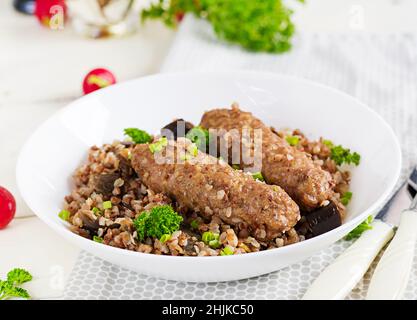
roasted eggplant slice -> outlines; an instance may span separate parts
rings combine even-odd
[[[336,205],[331,201],[330,204],[324,207],[322,207],[314,211],[309,213],[305,216],[308,232],[309,235],[313,237],[320,235],[338,227],[342,224],[341,216],[338,210]]]
[[[182,119],[178,119],[168,124],[161,129],[161,136],[165,136],[169,139],[173,139],[175,140],[179,137],[184,137],[194,126],[193,124]]]

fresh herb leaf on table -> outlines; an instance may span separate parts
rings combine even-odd
[[[7,274],[7,280],[0,280],[0,300],[4,300],[15,297],[18,298],[29,299],[30,297],[29,293],[25,289],[18,287],[20,285],[24,283],[32,280],[32,276],[27,270],[16,268],[12,270]]]
[[[345,240],[350,240],[355,239],[360,237],[364,231],[372,229],[372,225],[371,224],[373,220],[373,218],[374,217],[370,216],[369,217],[354,229],[349,233],[345,236]]]
[[[260,1],[246,0],[159,0],[159,2],[152,4],[149,8],[142,11],[142,20],[153,19],[160,19],[167,25],[174,28],[178,23],[183,15],[187,13],[191,13],[200,18],[205,19],[211,24],[217,36],[229,42],[238,44],[247,50],[276,53],[280,53],[288,51],[291,47],[291,39],[294,33],[295,29],[294,25],[291,20],[292,10],[285,5],[282,0],[264,0]],[[296,0],[299,2],[304,2],[304,0]]]

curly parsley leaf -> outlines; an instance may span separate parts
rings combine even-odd
[[[125,129],[124,130],[124,134],[130,137],[134,143],[139,144],[141,144],[148,143],[152,141],[152,136],[145,131],[140,129],[134,128],[127,128]]]
[[[372,225],[371,224],[373,220],[373,218],[374,217],[370,216],[369,217],[354,229],[349,233],[345,236],[345,240],[350,240],[355,239],[361,236],[364,231],[372,229]]]
[[[168,26],[175,27],[185,13],[191,13],[210,22],[216,35],[220,38],[232,43],[238,44],[247,50],[277,53],[281,53],[287,51],[291,48],[291,39],[294,33],[295,29],[294,25],[291,20],[292,11],[284,4],[282,0],[264,0],[260,1],[246,0],[159,0],[159,2],[151,4],[149,8],[142,11],[142,20],[151,19],[160,19]],[[305,1],[299,0],[300,3]]]
[[[20,285],[24,283],[32,280],[32,275],[27,271],[23,269],[19,268],[16,268],[12,270],[7,274],[7,281],[13,284],[14,285]]]
[[[27,270],[16,268],[12,270],[7,274],[7,280],[0,280],[0,300],[5,300],[13,297],[18,298],[29,299],[30,297],[29,293],[24,289],[17,286],[32,280],[32,276]]]
[[[181,223],[183,219],[171,206],[167,205],[153,207],[149,212],[144,212],[138,216],[134,221],[134,225],[136,229],[139,241],[143,240],[147,237],[152,237],[160,239],[163,235],[167,234],[171,234],[179,229]]]
[[[331,159],[333,159],[337,165],[342,165],[343,163],[350,164],[359,165],[360,161],[360,155],[356,152],[351,153],[350,149],[344,148],[340,145],[331,148]]]
[[[328,140],[323,140],[323,144],[324,144],[330,148],[331,154],[331,159],[335,161],[336,164],[340,166],[344,163],[349,164],[353,164],[357,166],[361,163],[360,162],[361,156],[356,152],[351,152],[351,150],[340,145],[335,146],[332,141]]]
[[[187,138],[190,140],[196,145],[198,149],[204,152],[207,152],[209,146],[210,140],[210,135],[208,130],[200,126],[195,126],[197,127],[193,127],[186,135],[186,139]]]

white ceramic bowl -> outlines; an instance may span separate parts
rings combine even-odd
[[[69,241],[87,251],[110,262],[145,274],[168,279],[198,282],[227,281],[251,277],[274,271],[304,259],[340,239],[383,204],[395,185],[400,173],[401,153],[397,140],[391,129],[380,116],[352,97],[330,88],[304,80],[275,74],[247,72],[227,73],[188,73],[155,75],[127,82],[104,89],[77,100],[58,112],[43,124],[26,143],[19,157],[17,169],[17,180],[21,194],[29,206],[44,222]],[[136,127],[155,133],[164,125],[179,117],[198,123],[204,111],[216,107],[228,107],[234,101],[239,102],[243,110],[251,111],[266,123],[278,128],[299,128],[312,138],[324,137],[360,153],[362,157],[360,166],[352,169],[353,173],[351,187],[353,198],[348,208],[348,216],[343,225],[318,237],[282,248],[235,256],[205,257],[185,257],[161,256],[128,251],[104,245],[85,239],[70,232],[67,225],[59,219],[57,213],[61,210],[64,196],[70,192],[72,184],[71,177],[75,168],[84,162],[89,147],[123,138],[123,128]]]

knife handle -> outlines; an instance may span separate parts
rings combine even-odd
[[[347,295],[355,286],[363,276],[381,249],[393,236],[393,228],[387,224],[379,220],[375,220],[372,224],[373,228],[365,232],[346,250],[329,265],[312,284],[303,297],[303,300],[330,300],[344,299]]]
[[[390,300],[401,299],[407,285],[413,261],[415,250],[414,251],[417,238],[417,213],[409,210],[401,212],[400,223],[394,238],[384,253],[373,274],[369,287],[367,295],[367,300],[378,300],[383,299]]]

